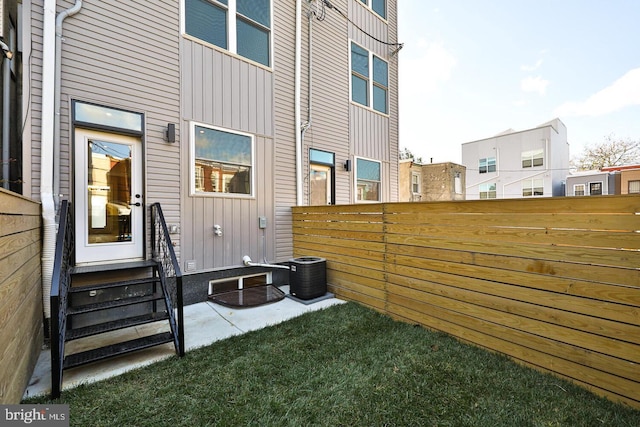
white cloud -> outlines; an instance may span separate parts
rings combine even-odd
[[[449,80],[456,65],[457,61],[453,54],[446,49],[441,43],[429,42],[423,39],[419,41],[418,46],[420,49],[420,56],[403,59],[402,64],[400,69],[402,74],[401,80],[404,82],[420,82],[409,88],[410,92],[406,95],[414,95],[418,92],[423,95],[435,92],[441,84]]]
[[[550,81],[543,79],[539,76],[533,77],[529,76],[521,80],[521,89],[525,92],[537,92],[540,96],[545,95],[547,87]]]
[[[567,102],[555,109],[555,116],[599,116],[608,114],[625,108],[631,106],[640,105],[640,68],[636,68],[629,71],[624,75],[615,81],[609,86],[597,92],[584,101],[580,102]]]
[[[542,64],[543,63],[543,59],[539,59],[534,65],[522,65],[520,70],[530,72],[535,70],[539,68]]]

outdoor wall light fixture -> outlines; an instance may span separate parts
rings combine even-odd
[[[176,142],[176,125],[170,122],[167,126],[166,133],[166,138],[167,142],[172,143]]]
[[[346,160],[344,164],[343,165],[345,171],[351,171],[351,160]]]

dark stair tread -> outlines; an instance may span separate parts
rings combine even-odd
[[[150,284],[155,283],[160,284],[160,279],[156,277],[147,277],[145,278],[133,279],[115,282],[111,282],[100,284],[81,286],[70,287],[69,290],[70,293],[77,293],[90,291],[95,290],[101,290],[127,286],[144,284],[148,283]]]
[[[72,315],[93,312],[108,309],[127,306],[147,302],[155,301],[164,299],[164,293],[160,290],[152,294],[148,295],[124,298],[116,300],[107,301],[74,307],[68,307],[67,312],[68,315]]]
[[[126,328],[160,321],[169,319],[169,316],[167,312],[156,312],[143,315],[126,318],[75,329],[67,330],[65,336],[65,340],[68,341],[107,332]]]
[[[146,268],[156,266],[157,262],[154,260],[142,260],[138,261],[135,261],[119,263],[115,263],[92,265],[83,265],[72,267],[71,274],[79,274],[100,272],[118,270],[141,268]]]
[[[148,348],[166,343],[173,342],[173,336],[171,332],[166,332],[144,337],[86,351],[69,355],[65,357],[64,361],[63,368],[66,369],[98,361],[117,356]]]

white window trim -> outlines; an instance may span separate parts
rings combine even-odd
[[[528,167],[522,166],[523,170],[524,169],[537,168],[541,168],[545,166],[544,150],[545,149],[542,148],[538,149],[525,151],[521,153],[521,165],[522,165],[522,161],[527,160],[531,160],[531,166],[526,166]],[[534,160],[539,157],[542,161],[542,165],[534,165]]]
[[[478,196],[480,200],[484,200],[497,199],[497,183],[495,182],[486,182],[488,183],[483,183],[479,184],[478,189]],[[490,192],[489,187],[493,185],[494,187],[495,185],[495,190],[496,196],[494,197],[487,197],[484,199],[481,198],[481,193],[485,192],[488,196]],[[483,186],[487,186],[487,190],[486,191],[482,191]]]
[[[183,37],[210,47],[218,51],[229,55],[270,71],[273,71],[274,55],[274,18],[273,13],[274,7],[273,5],[274,1],[270,0],[270,15],[271,25],[269,28],[269,66],[263,64],[241,55],[237,53],[237,15],[236,0],[228,0],[229,5],[225,5],[214,0],[206,0],[209,2],[227,10],[227,36],[228,48],[226,49],[211,43],[205,41],[186,33],[186,23],[185,0],[180,0],[181,24],[181,33]],[[235,19],[230,19],[232,15]]]
[[[189,149],[190,153],[189,158],[189,185],[190,189],[189,194],[194,197],[218,198],[255,199],[255,166],[256,162],[255,155],[255,135],[248,133],[234,130],[194,121],[190,121],[189,124]],[[212,193],[206,192],[196,192],[195,179],[195,126],[199,126],[223,132],[250,137],[251,139],[251,190],[250,194],[225,193],[221,192]]]
[[[364,7],[373,13],[376,17],[385,22],[388,22],[388,19],[385,17],[383,17],[373,10],[372,5],[372,0],[366,0],[366,4],[359,0],[356,2],[358,3],[363,7]],[[389,1],[385,0],[385,14],[387,17],[389,13],[388,6]]]
[[[576,196],[576,189],[581,186],[583,191],[582,190],[583,194],[581,195],[587,195],[586,186],[586,184],[574,184],[573,187],[573,196]]]
[[[524,193],[525,188],[526,189],[530,189],[532,194],[529,196],[525,196],[523,193],[522,196],[523,198],[544,197],[545,186],[544,185],[545,183],[543,178],[529,178],[531,179],[526,179],[522,181],[522,192]],[[535,186],[535,181],[541,181],[542,183],[542,194],[538,195],[534,194],[535,188],[540,188]]]
[[[354,156],[354,202],[358,204],[375,203],[381,203],[383,198],[382,191],[383,176],[382,163],[380,160],[373,159],[360,156]],[[375,201],[367,200],[358,200],[358,183],[359,179],[358,176],[357,163],[358,159],[366,160],[380,164],[380,180],[378,181],[379,185],[379,200]]]
[[[389,75],[390,68],[389,66],[389,62],[378,55],[376,55],[370,50],[351,39],[350,38],[348,47],[349,49],[349,97],[350,103],[369,110],[373,112],[387,117],[390,116],[390,98]],[[368,105],[364,105],[353,100],[352,85],[352,74],[353,76],[351,45],[352,43],[358,46],[368,52],[368,61],[369,71],[367,92],[368,92]],[[375,84],[373,78],[373,56],[375,56],[379,59],[387,64],[387,85],[386,90],[387,94],[386,99],[386,113],[376,110],[373,106],[374,102],[373,97],[374,88]]]
[[[421,194],[421,174],[417,172],[412,172],[411,177],[411,190],[414,195],[419,194]],[[413,191],[413,178],[416,177],[419,179],[417,181],[418,191]]]

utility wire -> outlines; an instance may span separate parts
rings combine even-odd
[[[350,19],[347,15],[337,8],[328,0],[322,0],[323,3],[327,8],[335,10],[338,13],[345,19],[353,25],[363,33],[372,39],[380,43],[390,46],[397,46],[401,49],[405,43],[393,43],[384,41],[377,38],[371,34],[366,31],[357,24]]]

